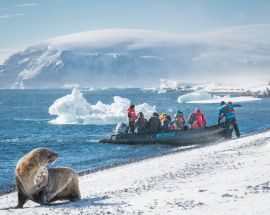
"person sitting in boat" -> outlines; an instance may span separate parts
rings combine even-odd
[[[161,129],[163,133],[166,133],[171,131],[172,129],[173,122],[171,121],[171,117],[168,115],[166,115],[165,118],[161,124]]]
[[[156,112],[154,112],[148,122],[148,132],[151,133],[159,133],[160,131],[161,123],[159,118],[159,114]]]
[[[197,108],[194,112],[194,113],[191,114],[188,120],[191,125],[191,128],[194,129],[198,128],[202,128],[206,126],[206,119],[204,115],[202,114],[201,110]]]
[[[184,129],[185,123],[186,123],[186,119],[185,119],[182,111],[178,110],[177,111],[174,115],[173,128],[173,130],[180,130]]]
[[[225,134],[226,138],[231,138],[232,136],[232,131],[234,130],[237,137],[240,137],[240,133],[236,120],[235,116],[235,112],[234,108],[237,107],[241,107],[241,105],[237,104],[232,104],[232,102],[228,102],[227,105],[223,100],[220,104],[221,107],[220,107],[218,115],[218,125],[225,116]]]
[[[160,117],[160,123],[162,124],[165,119],[167,115],[166,113],[162,113]]]
[[[128,115],[128,127],[129,125],[128,132],[130,134],[134,134],[135,128],[135,121],[137,118],[137,116],[135,110],[135,105],[129,105],[131,106],[127,109]]]
[[[195,112],[193,112],[189,115],[188,122],[190,125],[190,126],[194,123],[196,119],[196,115]]]
[[[139,112],[137,120],[135,122],[135,133],[137,134],[141,134],[146,133],[147,129],[147,119],[144,118],[144,114],[141,112]]]

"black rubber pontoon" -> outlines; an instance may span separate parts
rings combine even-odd
[[[98,142],[105,143],[129,144],[137,144],[154,143],[177,144],[186,145],[191,144],[204,143],[208,143],[220,140],[224,138],[225,129],[224,126],[224,122],[219,125],[214,125],[206,127],[207,128],[189,129],[184,131],[180,131],[167,133],[145,134],[133,134],[135,135],[127,134],[121,134],[113,135],[107,138],[102,139]]]

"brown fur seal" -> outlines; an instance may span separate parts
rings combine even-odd
[[[59,156],[51,150],[44,148],[38,148],[33,150],[21,158],[18,162],[16,168],[15,175],[16,185],[18,193],[18,204],[15,208],[22,208],[26,201],[30,199],[35,202],[42,204],[48,204],[54,201],[61,200],[67,200],[74,201],[80,199],[80,194],[77,174],[73,170],[69,168],[64,167],[52,168],[47,169],[46,165],[56,160]]]

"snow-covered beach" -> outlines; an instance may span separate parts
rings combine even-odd
[[[101,171],[80,177],[80,187],[82,195],[81,201],[73,203],[57,203],[47,206],[41,206],[31,201],[27,202],[24,209],[16,209],[0,210],[0,214],[177,214],[181,213],[190,214],[269,214],[270,210],[269,198],[270,194],[270,130],[264,132],[219,143],[214,143],[206,146],[178,152],[137,162]],[[17,202],[16,193],[0,196],[0,209],[15,206]]]

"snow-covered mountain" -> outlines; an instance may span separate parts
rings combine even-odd
[[[270,25],[250,25],[248,26],[234,27],[222,29],[207,33],[187,35],[143,30],[126,30],[120,29],[91,31],[58,37],[30,47],[11,56],[0,67],[0,88],[60,88],[66,85],[78,84],[83,87],[109,87],[122,86],[127,87],[158,86],[160,78],[184,81],[203,82],[207,81],[244,82],[251,82],[255,80],[270,80]]]

